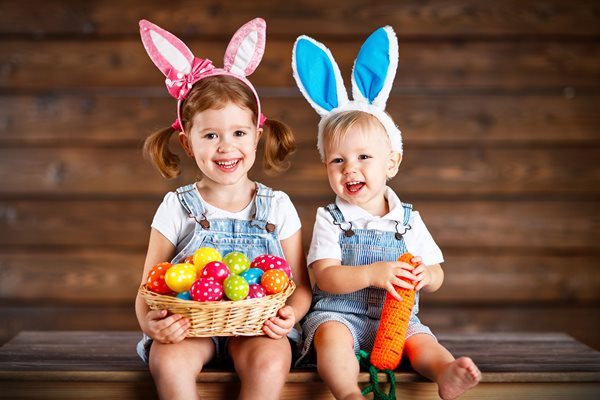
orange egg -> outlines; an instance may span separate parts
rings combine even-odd
[[[168,269],[172,268],[172,264],[168,262],[162,262],[152,267],[148,274],[147,279],[147,289],[153,292],[160,294],[168,294],[173,291],[167,286],[165,279],[165,275]]]
[[[289,280],[288,276],[284,271],[277,269],[272,269],[267,271],[262,275],[261,282],[262,286],[266,289],[267,294],[273,294],[278,293],[282,291],[287,287]]]

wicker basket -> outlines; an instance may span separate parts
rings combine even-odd
[[[191,300],[184,300],[174,297],[155,293],[147,289],[145,284],[139,288],[139,293],[151,309],[156,310],[165,309],[174,314],[181,314],[188,318],[191,323],[188,337],[233,336],[251,336],[264,335],[262,328],[264,323],[267,319],[276,315],[277,311],[283,307],[287,299],[295,289],[294,281],[290,281],[286,289],[279,293],[261,298],[233,301],[207,302],[198,302]]]

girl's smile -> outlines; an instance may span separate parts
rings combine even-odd
[[[220,169],[225,172],[234,172],[242,159],[238,158],[237,159],[225,160],[215,160],[214,162],[218,167]]]

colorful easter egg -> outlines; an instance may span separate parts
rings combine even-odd
[[[177,294],[176,297],[183,300],[192,300],[192,298],[189,290]]]
[[[213,301],[220,301],[223,297],[223,288],[221,284],[215,280],[210,278],[200,278],[194,282],[190,290],[191,297],[195,300],[200,302]]]
[[[265,289],[261,284],[255,283],[254,284],[250,284],[249,288],[249,292],[247,297],[248,299],[265,297],[267,294]]]
[[[153,292],[160,294],[168,294],[172,292],[172,291],[167,285],[165,281],[165,275],[168,270],[172,267],[172,264],[168,262],[162,262],[152,267],[148,274],[147,279],[147,289]]]
[[[241,300],[246,298],[249,292],[249,285],[247,281],[242,277],[238,275],[230,275],[224,282],[223,286],[225,294],[229,299],[234,301]]]
[[[240,252],[234,251],[225,255],[223,261],[227,266],[233,275],[234,274],[239,275],[250,268],[250,259],[244,254]]]
[[[260,283],[261,278],[264,273],[264,271],[258,268],[251,268],[246,271],[240,274],[250,285]]]
[[[168,287],[174,291],[178,293],[183,292],[189,290],[193,283],[197,279],[196,269],[194,265],[185,263],[181,263],[173,266],[166,272],[165,277],[165,281]]]
[[[264,273],[261,279],[261,283],[266,290],[267,294],[273,294],[278,293],[284,290],[287,286],[289,279],[287,275],[283,270],[277,269],[270,269]]]
[[[251,268],[257,268],[261,269],[266,272],[271,269],[279,269],[285,272],[289,279],[291,276],[291,270],[286,260],[280,257],[273,255],[268,254],[259,256],[254,259],[251,264]]]
[[[196,267],[198,271],[202,270],[206,264],[212,261],[222,261],[222,257],[218,250],[210,247],[202,247],[197,249],[193,255],[193,263]]]
[[[204,277],[213,279],[219,283],[223,285],[224,280],[231,275],[231,273],[227,266],[221,261],[211,261],[205,265],[200,274],[200,277]]]

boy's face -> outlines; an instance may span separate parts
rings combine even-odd
[[[351,204],[361,207],[373,215],[381,216],[388,212],[386,200],[384,196],[387,178],[393,177],[396,173],[401,160],[400,153],[392,152],[385,132],[382,127],[371,124],[354,124],[343,137],[335,143],[325,142],[325,160],[330,186],[337,195]]]

